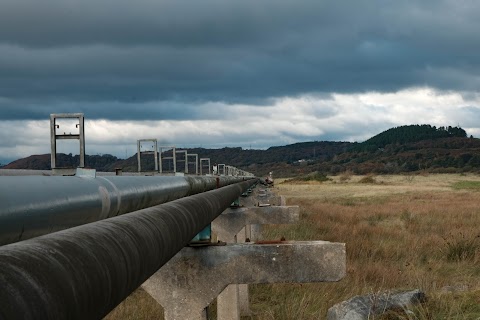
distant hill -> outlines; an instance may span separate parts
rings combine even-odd
[[[459,127],[436,127],[428,125],[413,125],[391,128],[361,143],[315,141],[272,147],[266,150],[255,150],[227,147],[219,149],[191,148],[187,149],[189,154],[197,154],[202,158],[210,158],[212,163],[222,163],[232,165],[260,176],[272,170],[276,176],[290,176],[318,171],[328,174],[336,174],[347,171],[360,174],[372,173],[383,174],[423,171],[436,172],[480,172],[480,140],[472,137],[468,138],[465,130]],[[121,168],[125,171],[137,171],[137,154],[125,160],[107,154],[105,155],[86,156],[86,166],[101,171],[113,171],[117,168]],[[46,170],[50,169],[50,154],[32,156],[17,160],[3,167],[7,169],[33,169]],[[78,165],[79,161],[78,156],[60,154],[56,156],[58,165],[66,167]],[[153,155],[142,155],[142,169],[147,170],[154,170]]]
[[[346,153],[340,154],[328,163],[318,164],[318,170],[333,173],[337,173],[349,170],[355,173],[364,174],[369,173],[388,174],[421,171],[425,171],[436,173],[475,172],[480,172],[480,140],[473,138],[450,137],[444,138],[431,139],[405,143],[395,143],[389,144],[375,150],[359,151],[354,149]]]
[[[350,147],[351,143],[347,142],[305,142],[284,146],[272,147],[266,150],[258,150],[226,147],[219,149],[193,148],[187,149],[189,154],[198,154],[200,158],[211,158],[211,164],[220,163],[231,165],[248,171],[254,173],[260,169],[260,173],[263,174],[268,171],[272,163],[283,163],[290,164],[303,159],[314,159],[323,161],[331,159],[337,154],[344,152]],[[86,167],[93,168],[102,171],[110,172],[115,170],[115,168],[121,168],[125,171],[133,172],[137,170],[137,154],[124,160],[108,154],[91,156],[87,155],[85,161]],[[3,167],[5,169],[25,169],[46,170],[50,170],[50,154],[34,155],[14,161]],[[69,167],[78,166],[79,162],[79,156],[75,155],[57,154],[57,167]],[[148,171],[154,169],[153,155],[142,155],[142,170]]]
[[[459,127],[441,127],[437,128],[426,124],[422,125],[411,125],[401,126],[389,129],[363,142],[356,145],[355,150],[362,151],[374,151],[379,148],[383,148],[388,145],[395,144],[404,144],[427,140],[439,139],[451,137],[459,137],[463,138],[467,136],[466,131]]]
[[[21,169],[44,170],[51,170],[51,159],[50,154],[43,154],[41,155],[34,155],[24,158],[16,160],[2,167],[2,169]],[[112,155],[105,154],[101,156],[97,155],[92,156],[86,155],[85,161],[88,167],[97,169],[99,171],[114,171],[116,162],[123,161]],[[58,167],[74,167],[79,165],[79,155],[77,155],[58,153],[56,162]]]

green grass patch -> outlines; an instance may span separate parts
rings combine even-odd
[[[476,190],[480,191],[480,181],[461,181],[454,183],[452,186],[453,189],[459,190],[463,189],[472,190]]]
[[[391,197],[387,196],[368,196],[366,197],[346,197],[330,198],[322,200],[325,203],[336,204],[344,206],[350,206],[373,205],[382,205],[388,202]]]

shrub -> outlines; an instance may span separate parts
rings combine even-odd
[[[353,173],[349,170],[346,171],[342,174],[341,174],[339,178],[340,182],[345,182],[351,180],[352,174]]]
[[[314,172],[298,178],[299,180],[306,181],[320,181],[318,182],[330,181],[331,179],[327,177],[327,176],[319,172]]]
[[[375,184],[376,182],[376,181],[373,175],[368,175],[362,178],[358,181],[359,183],[370,184]]]
[[[285,181],[286,182],[302,182],[315,181],[320,182],[329,181],[333,180],[329,178],[325,175],[317,171],[315,172],[309,173],[309,174],[296,177]]]

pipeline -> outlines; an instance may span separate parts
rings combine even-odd
[[[217,188],[217,177],[134,176],[122,176],[100,177],[95,178],[71,176],[7,176],[0,179],[0,245],[4,245],[84,224],[116,216],[157,205],[187,196],[203,192]],[[242,177],[218,177],[218,188],[247,179]]]
[[[199,232],[215,218],[256,181],[256,179],[246,181],[120,216],[80,226],[0,247],[0,319],[101,319],[185,246]]]

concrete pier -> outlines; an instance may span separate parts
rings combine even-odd
[[[228,209],[226,210],[212,222],[212,230],[217,236],[219,240],[229,243],[236,242],[231,240],[232,236],[237,235],[245,226],[250,225],[275,224],[289,224],[298,222],[299,218],[300,210],[298,206],[271,206],[267,207],[251,207]]]
[[[233,208],[226,210],[212,222],[212,232],[217,235],[218,240],[230,243],[240,243],[245,242],[246,238],[253,240],[250,225],[273,224],[286,224],[298,222],[300,210],[298,206],[283,207],[255,207]],[[239,319],[241,315],[246,315],[250,314],[248,285],[244,284],[234,284],[227,287],[217,298],[217,316],[219,320],[230,319]]]
[[[346,258],[345,245],[341,243],[334,243],[323,241],[311,241],[309,242],[281,242],[273,244],[228,244],[224,246],[213,246],[193,248],[187,247],[183,249],[148,280],[142,286],[152,297],[164,307],[166,320],[192,320],[205,319],[204,310],[229,284],[277,283],[294,283],[327,282],[338,281],[345,276],[346,266]]]

